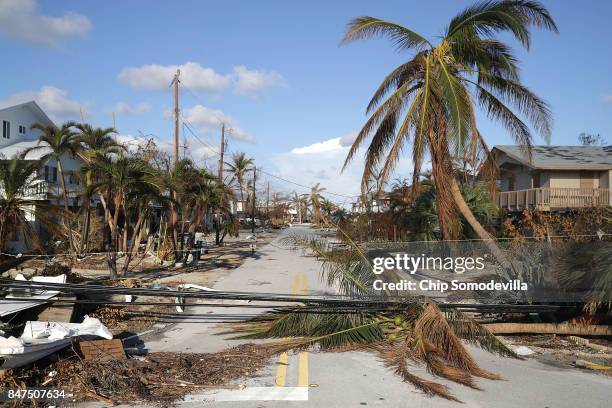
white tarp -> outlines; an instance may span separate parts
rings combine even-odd
[[[39,359],[63,348],[70,344],[70,337],[101,337],[107,339],[112,339],[114,335],[98,319],[85,316],[83,323],[66,323],[39,321],[27,321],[23,334],[19,338],[11,337],[5,338],[0,336],[0,358],[5,360],[1,368],[12,368],[19,367]]]
[[[28,302],[24,300],[15,300],[11,301],[10,299],[24,299],[47,300],[59,294],[61,292],[54,290],[13,288],[10,292],[4,299],[0,299],[0,317],[12,314],[23,310],[41,305],[44,302]],[[66,275],[62,274],[54,277],[38,276],[34,277],[29,281],[41,283],[57,283],[62,284],[66,283]],[[18,281],[28,281],[22,274],[18,274],[14,279]]]

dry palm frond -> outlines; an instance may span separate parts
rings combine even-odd
[[[499,379],[499,376],[488,372],[480,368],[475,362],[463,345],[460,339],[439,309],[434,303],[429,302],[426,305],[420,317],[415,324],[415,335],[424,346],[419,348],[419,355],[424,361],[428,361],[428,350],[425,346],[429,344],[435,348],[435,352],[439,353],[449,364],[466,372],[476,376],[492,379]]]
[[[413,351],[409,346],[407,342],[403,342],[390,345],[384,345],[380,344],[373,347],[378,353],[381,359],[386,366],[394,369],[394,373],[399,376],[402,380],[411,384],[429,396],[439,396],[446,399],[458,402],[461,402],[451,394],[445,385],[424,379],[410,372],[408,361],[414,359],[414,355]]]

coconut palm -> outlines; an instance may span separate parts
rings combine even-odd
[[[460,230],[456,211],[460,212],[480,238],[488,242],[492,251],[496,252],[496,246],[490,241],[491,237],[469,210],[453,173],[451,157],[474,153],[480,148],[486,149],[486,145],[478,129],[475,112],[477,104],[492,119],[501,122],[517,143],[529,150],[533,139],[532,132],[521,116],[529,122],[537,133],[548,139],[551,132],[551,115],[547,104],[521,83],[516,56],[508,45],[497,38],[498,33],[508,32],[526,48],[530,46],[530,27],[535,27],[558,31],[555,23],[547,10],[539,2],[524,0],[493,0],[478,3],[466,9],[453,18],[442,36],[436,44],[403,25],[371,17],[359,17],[350,22],[342,42],[346,43],[378,36],[390,39],[399,51],[412,51],[409,59],[390,73],[375,92],[367,108],[370,117],[360,131],[347,156],[345,168],[368,138],[372,136],[367,152],[362,188],[366,189],[367,178],[373,169],[381,169],[382,178],[386,179],[398,163],[402,149],[409,141],[412,145],[412,159],[414,164],[413,185],[417,183],[421,168],[427,152],[431,161],[437,196],[437,209],[444,239],[458,238]]]
[[[72,220],[68,218],[71,214],[68,207],[68,193],[65,180],[64,169],[62,159],[65,155],[75,156],[80,147],[75,137],[75,133],[72,128],[76,125],[74,122],[66,122],[59,127],[54,126],[48,126],[38,123],[33,124],[31,128],[41,131],[38,145],[30,148],[26,150],[25,154],[33,151],[42,149],[46,151],[40,158],[41,161],[45,162],[51,159],[55,160],[60,177],[60,183],[62,191],[63,203],[66,216],[66,220],[68,231],[68,239],[71,252],[74,248],[72,236],[71,225]]]
[[[86,163],[90,163],[97,155],[116,154],[123,152],[127,149],[112,136],[118,132],[113,128],[95,128],[86,123],[82,123],[75,126],[78,132],[75,136],[75,140],[82,146],[77,152],[78,156]],[[84,196],[82,209],[83,213],[83,217],[81,235],[81,239],[78,250],[78,254],[87,249],[90,226],[90,196]],[[92,175],[89,171],[84,178],[84,192],[92,191],[86,187],[92,183]]]
[[[473,377],[495,379],[499,377],[480,368],[465,347],[462,340],[503,356],[517,356],[485,328],[459,311],[451,310],[442,313],[436,304],[430,301],[422,302],[398,292],[381,292],[373,290],[373,283],[382,276],[374,274],[372,266],[362,250],[349,239],[349,249],[339,249],[326,240],[309,235],[301,236],[294,235],[281,240],[283,244],[295,249],[307,249],[322,262],[322,279],[331,287],[336,287],[341,295],[374,301],[372,306],[363,303],[356,312],[352,307],[343,308],[340,304],[331,311],[328,306],[309,301],[308,305],[298,306],[298,310],[279,310],[233,327],[244,338],[285,338],[289,348],[302,348],[314,345],[323,350],[361,349],[374,352],[406,382],[410,383],[428,395],[436,395],[458,402],[447,387],[437,382],[425,379],[410,371],[413,364],[425,366],[430,374],[478,389]],[[402,278],[393,271],[384,271],[385,282],[397,282]],[[388,304],[392,297],[396,303],[386,311],[381,305]]]
[[[114,157],[99,155],[91,163],[84,166],[84,171],[89,171],[96,176],[90,188],[98,192],[104,211],[104,221],[108,228],[109,233],[105,235],[105,248],[111,279],[117,279],[117,252],[119,248],[120,214],[127,214],[128,197],[135,192],[142,191],[150,192],[156,189],[161,189],[161,184],[153,168],[147,163],[139,159],[132,158],[121,155]]]
[[[311,188],[310,199],[312,210],[313,223],[316,225],[320,224],[321,220],[321,198],[320,194],[326,190],[326,189],[320,186],[320,183],[317,184]]]
[[[324,216],[324,220],[327,222],[331,221],[331,217],[332,213],[336,207],[334,203],[327,199],[323,198],[320,203],[320,207],[322,212]]]
[[[298,214],[298,222],[301,224],[303,220],[303,214],[305,213],[308,203],[308,195],[304,194],[300,195],[295,191],[294,194],[291,198],[291,203],[296,210]]]
[[[234,153],[232,156],[232,161],[229,163],[225,163],[229,166],[229,171],[232,175],[232,181],[236,181],[239,187],[240,193],[240,197],[242,205],[244,206],[244,188],[245,176],[247,172],[252,171],[252,167],[255,161],[251,158],[247,158],[244,152]],[[245,208],[243,208],[243,212],[247,212]]]
[[[9,160],[0,160],[0,253],[5,250],[8,234],[16,229],[22,232],[24,241],[30,241],[36,249],[42,250],[43,244],[38,236],[38,232],[34,230],[31,224],[31,220],[48,221],[49,210],[40,201],[35,199],[28,190],[34,177],[43,162],[38,160],[26,160],[21,157],[16,157]]]

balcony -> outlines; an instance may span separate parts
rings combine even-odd
[[[500,208],[509,211],[521,211],[525,209],[535,209],[545,211],[570,209],[591,207],[608,206],[611,204],[611,200],[610,189],[594,188],[535,188],[530,189],[500,192],[497,201]]]
[[[50,192],[50,182],[43,180],[35,180],[27,186],[24,190],[24,198],[35,200],[45,200],[49,198]]]

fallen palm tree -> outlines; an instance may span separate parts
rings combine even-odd
[[[441,311],[435,302],[404,296],[402,309],[375,311],[336,312],[332,309],[327,312],[308,311],[308,306],[303,306],[306,312],[300,312],[299,307],[293,310],[277,310],[245,323],[233,325],[233,331],[239,333],[240,338],[258,339],[269,338],[289,338],[291,342],[300,339],[298,347],[316,347],[325,351],[359,348],[377,353],[383,362],[406,382],[410,383],[427,394],[457,401],[445,385],[421,377],[413,373],[412,365],[425,366],[430,374],[476,389],[475,377],[497,379],[501,377],[479,367],[463,344],[470,343],[502,356],[517,357],[513,351],[507,347],[486,328],[458,310]],[[383,301],[390,298],[397,299],[398,293],[380,293],[373,291],[372,282],[381,276],[374,274],[370,262],[353,242],[347,250],[332,249],[327,242],[311,236],[291,236],[282,242],[295,248],[305,248],[322,261],[322,278],[335,287],[344,296],[373,298],[377,296]],[[392,280],[395,276],[390,275],[385,278]]]

